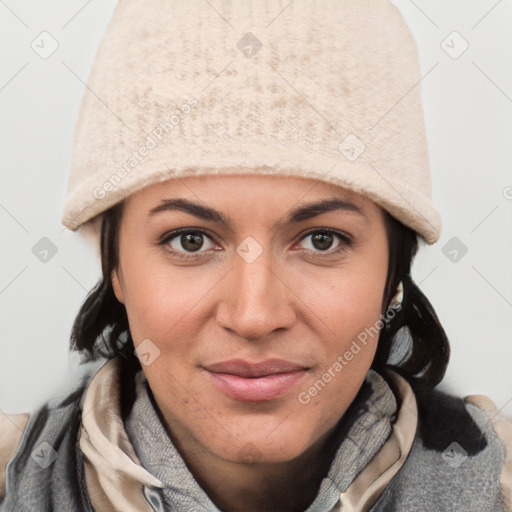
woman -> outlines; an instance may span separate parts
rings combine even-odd
[[[415,43],[398,11],[389,1],[323,0],[297,2],[261,1],[207,3],[121,0],[117,6],[96,56],[76,128],[63,225],[92,236],[101,256],[103,277],[86,299],[72,328],[71,347],[90,359],[105,358],[104,364],[79,383],[73,392],[33,412],[2,419],[3,510],[192,511],[512,511],[512,420],[501,415],[490,398],[480,395],[457,397],[436,390],[449,361],[449,344],[435,311],[409,275],[420,239],[432,245],[440,238],[441,220],[430,198],[430,174],[418,83],[419,69]]]

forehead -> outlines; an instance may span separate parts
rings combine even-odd
[[[190,176],[174,178],[150,185],[131,194],[124,202],[127,207],[142,207],[147,208],[151,203],[158,204],[164,199],[185,197],[196,202],[220,202],[224,199],[229,199],[231,204],[240,203],[246,205],[248,201],[254,200],[256,206],[259,200],[263,204],[270,201],[278,205],[288,205],[313,201],[325,197],[336,197],[356,205],[363,210],[380,209],[371,199],[350,189],[316,179],[294,176],[254,174],[217,174],[213,175]]]

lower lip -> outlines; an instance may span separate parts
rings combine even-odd
[[[238,400],[255,402],[275,399],[281,396],[294,386],[305,374],[305,370],[290,372],[252,378],[245,378],[240,376],[224,373],[209,372],[214,386],[227,396]]]

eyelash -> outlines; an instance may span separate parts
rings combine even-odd
[[[299,241],[300,242],[309,236],[318,233],[330,233],[335,235],[342,241],[336,249],[322,253],[317,253],[313,251],[306,249],[306,251],[313,252],[318,258],[328,257],[346,250],[352,246],[353,242],[350,236],[329,228],[311,230],[303,236]],[[163,246],[178,236],[187,233],[200,233],[213,240],[213,238],[205,231],[201,229],[182,228],[165,234],[158,243],[158,245]],[[205,251],[199,251],[196,253],[188,255],[184,255],[183,253],[170,248],[166,246],[165,250],[180,258],[191,260],[192,259],[197,259],[199,254]]]

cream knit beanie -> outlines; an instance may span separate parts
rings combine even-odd
[[[441,217],[432,203],[428,152],[421,100],[419,61],[415,41],[398,9],[387,0],[119,0],[96,54],[76,122],[67,195],[61,222],[68,228],[92,235],[98,251],[101,213],[139,189],[161,181],[199,174],[257,173],[302,176],[335,184],[365,195],[432,245],[440,238]]]

